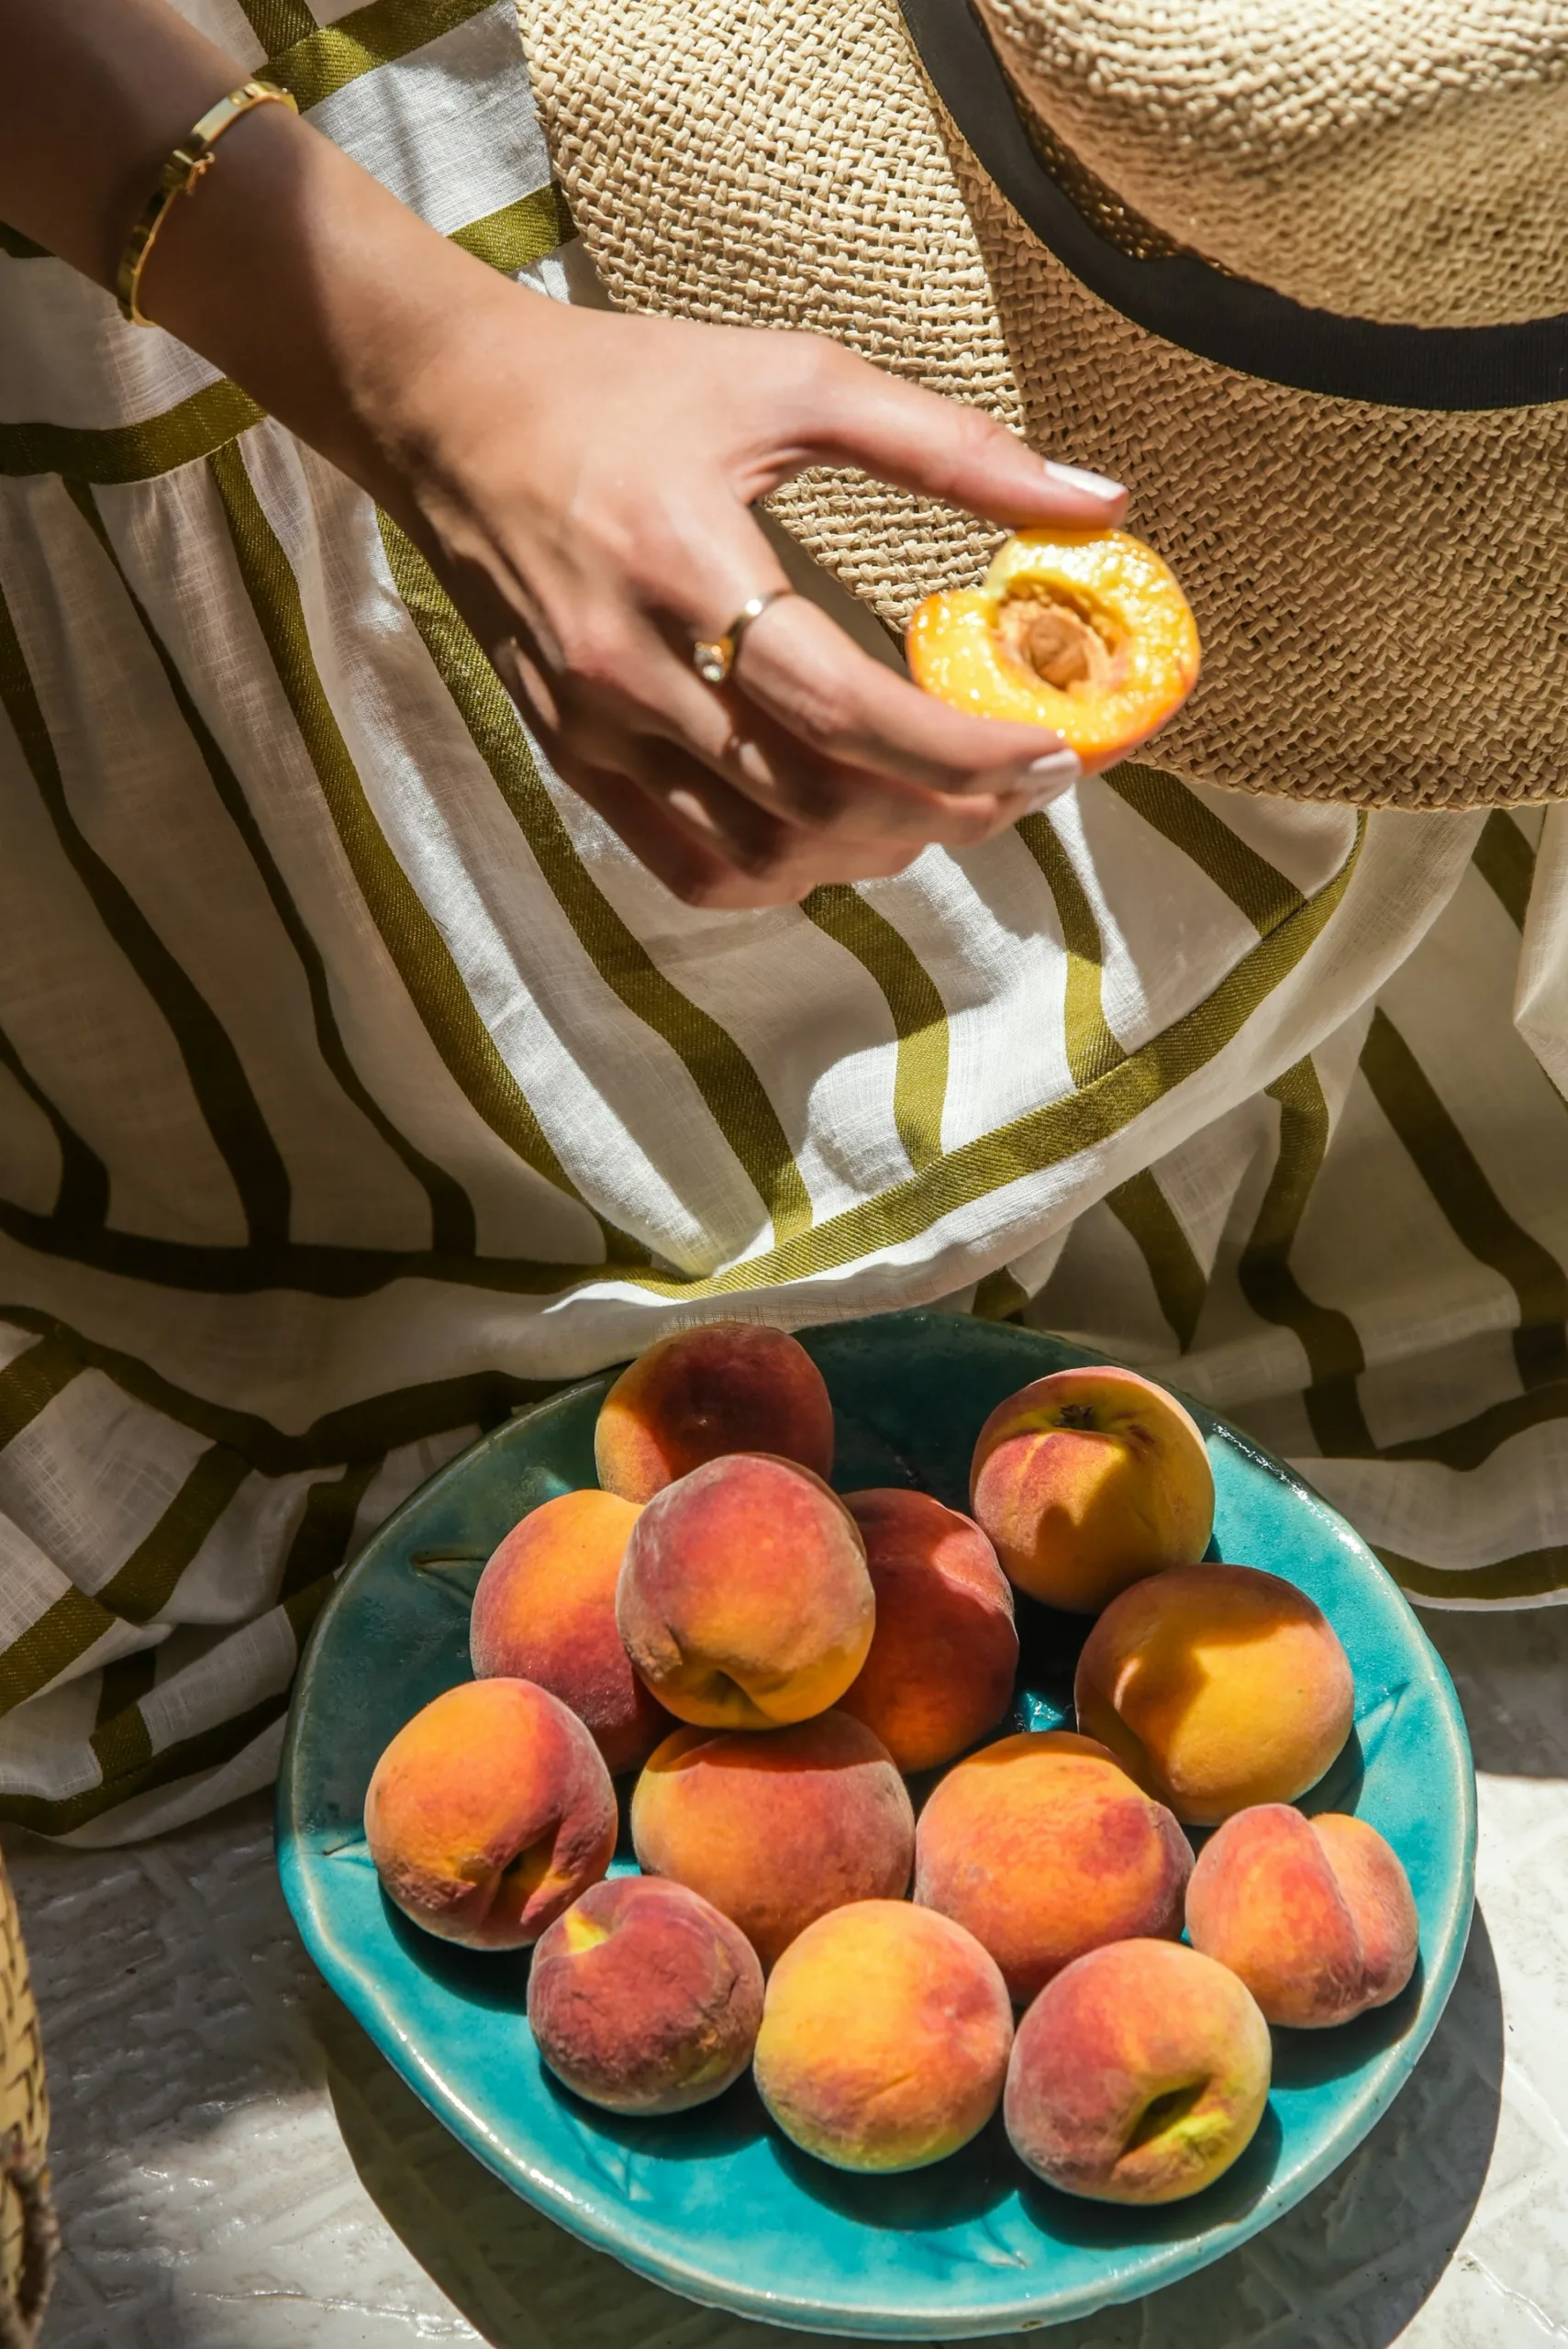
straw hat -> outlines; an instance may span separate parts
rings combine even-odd
[[[537,99],[573,214],[616,304],[727,323],[809,328],[836,336],[883,366],[987,407],[1042,449],[1129,481],[1135,527],[1173,564],[1199,615],[1207,671],[1188,708],[1160,740],[1161,763],[1187,777],[1237,789],[1417,808],[1536,800],[1568,794],[1568,0],[521,0]],[[816,473],[786,487],[775,506],[802,542],[898,628],[924,593],[976,581],[997,533],[970,518],[850,474]]]

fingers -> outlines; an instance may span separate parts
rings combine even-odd
[[[1092,529],[1120,524],[1126,513],[1126,487],[1100,474],[1038,456],[1022,440],[977,409],[900,381],[833,344],[805,340],[794,355],[800,380],[783,402],[795,445],[781,480],[807,464],[849,465],[1010,527],[1053,524]]]

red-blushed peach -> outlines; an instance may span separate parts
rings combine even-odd
[[[620,2114],[662,2115],[681,2111],[716,2098],[747,2068],[762,2014],[763,1978],[757,1956],[739,1929],[708,1903],[681,1886],[652,1877],[627,1876],[595,1884],[549,1928],[535,1949],[528,1981],[527,2015],[541,2056],[554,2074],[584,2099]]]
[[[534,1681],[565,1702],[585,1722],[613,1774],[639,1766],[674,1722],[633,1669],[616,1625],[616,1586],[627,1542],[639,1513],[637,1506],[595,1488],[562,1494],[527,1515],[502,1541],[479,1577],[471,1620],[471,1655],[476,1677],[518,1677]]]
[[[919,2168],[957,2151],[982,2129],[1000,2101],[1013,2035],[1010,2001],[999,1970],[973,1938],[949,1920],[902,1901],[876,1899],[838,1908],[805,1930],[781,1956],[770,1977],[754,2062],[756,2084],[772,2116],[794,2143],[825,2162],[845,2170],[889,2173]]]
[[[1129,1940],[1101,1948],[1076,1961],[1050,1983],[1018,2024],[1005,2094],[1005,2124],[1015,2151],[1036,2175],[1069,2193],[1115,2203],[1159,2204],[1194,2195],[1223,2174],[1250,2143],[1264,2111],[1273,2071],[1269,2027],[1246,1987],[1224,1967],[1184,1945],[1162,1941]]]
[[[439,1937],[485,1950],[528,1946],[609,1865],[617,1833],[617,1805],[609,1773],[585,1725],[553,1695],[524,1679],[493,1678],[459,1684],[423,1707],[391,1741],[375,1765],[366,1794],[364,1822],[370,1852],[386,1894],[413,1921]]]
[[[651,1690],[673,1715],[696,1726],[761,1729],[803,1720],[833,1706],[860,1672],[873,1636],[875,1603],[860,1531],[843,1503],[819,1477],[790,1462],[759,1454],[731,1454],[700,1466],[647,1503],[628,1538],[617,1587],[617,1621],[628,1655]]]
[[[1174,1818],[1137,1787],[1106,1749],[1071,1732],[1025,1732],[1003,1739],[962,1761],[940,1781],[920,1812],[916,1839],[915,1899],[963,1925],[996,1960],[1015,2003],[1025,2005],[1061,1970],[1090,1949],[1134,1936],[1179,1935],[1192,1852]]]
[[[862,1723],[834,1710],[793,1727],[765,1733],[679,1730],[653,1753],[634,1791],[631,1817],[634,1847],[642,1868],[695,1890],[740,1926],[768,1968],[800,1932],[820,1916],[851,1901],[899,1898],[907,1886],[915,1837],[910,1797],[886,1750]]]
[[[1106,1744],[1134,1777],[1187,1824],[1213,1824],[1253,1804],[1291,1801],[1317,1783],[1342,1750],[1354,1722],[1354,1687],[1349,1659],[1326,1617],[1303,1590],[1280,1577],[1240,1565],[1207,1563],[1171,1571],[1123,1592],[1095,1622],[1082,1651],[1074,1682],[1079,1729]]]
[[[1212,1532],[1215,1484],[1201,1432],[1186,1410],[1165,1390],[1128,1369],[1096,1366],[1062,1370],[1029,1385],[996,1407],[981,1429],[972,1464],[971,1506],[1011,1580],[1027,1594],[1059,1609],[1094,1613],[1139,1579],[1200,1558]]]
[[[1266,1804],[1237,1813],[1218,1829],[1197,1861],[1187,1892],[1187,1928],[1193,1945],[1229,1968],[1244,1982],[1270,2023],[1298,2028],[1331,2027],[1392,2000],[1412,1978],[1418,1954],[1418,1916],[1407,1877],[1397,1856],[1378,1831],[1356,1817],[1329,1813],[1308,1820],[1286,1804]]]
[[[831,1404],[821,1374],[798,1341],[782,1331],[755,1324],[718,1322],[673,1333],[653,1343],[614,1382],[601,1408],[595,1431],[595,1463],[600,1483],[607,1490],[641,1503],[706,1462],[730,1453],[765,1453],[787,1458],[828,1478],[833,1464],[834,1431]]]
[[[1001,1720],[1010,1703],[1019,1652],[1011,1590],[988,1541],[973,1520],[917,1491],[876,1487],[845,1497],[865,1542],[867,1565],[875,1597],[875,1628],[865,1664],[840,1702],[842,1709],[865,1721],[885,1744],[900,1769],[909,1774],[941,1766],[973,1744]]]

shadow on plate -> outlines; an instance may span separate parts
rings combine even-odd
[[[1424,1964],[1418,1955],[1415,1974],[1404,1991],[1385,2006],[1339,2027],[1317,2031],[1276,2029],[1273,2033],[1273,2082],[1277,2087],[1307,2089],[1355,2070],[1405,2035],[1418,2011],[1424,1979]]]
[[[1444,2018],[1407,2087],[1350,2160],[1266,2233],[1262,2265],[1246,2245],[1162,2294],[1051,2332],[1051,2349],[1240,2349],[1258,2338],[1260,2310],[1269,2310],[1268,2349],[1312,2349],[1348,2338],[1343,2312],[1355,2307],[1355,2349],[1390,2349],[1440,2280],[1481,2193],[1496,2128],[1504,2027],[1496,1972],[1484,1920],[1477,1910],[1463,1965]],[[627,2344],[680,2341],[681,2349],[778,2349],[778,2331],[689,2305],[575,2241],[511,2194],[431,2118],[324,1986],[312,2010],[338,2122],[360,2178],[389,2224],[492,2349],[627,2349]],[[1025,2187],[1049,2204],[1052,2229],[1125,2227],[1127,2216]],[[933,2193],[951,2192],[946,2163],[927,2173]],[[1177,2214],[1154,2212],[1141,2222],[1173,2226]],[[750,2090],[740,2087],[735,2113],[742,2121]],[[818,2176],[814,2192],[840,2191]],[[1189,2203],[1184,2227],[1203,2208]]]

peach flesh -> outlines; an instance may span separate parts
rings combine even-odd
[[[1134,1936],[1179,1936],[1192,1852],[1174,1818],[1136,1786],[1105,1749],[1070,1732],[1028,1732],[1003,1739],[960,1763],[939,1782],[920,1814],[917,1831],[914,1898],[962,1923],[996,1959],[1016,2004],[1025,2005],[1062,1969],[1091,1949]]]
[[[806,1929],[781,1957],[770,1979],[755,2059],[756,2085],[784,2133],[803,2150],[839,2168],[885,2174],[924,2166],[956,2151],[982,2129],[1000,2100],[1012,2038],[1012,2010],[999,1971],[973,1938],[947,1920],[901,1901],[870,1900],[834,1909]]]
[[[661,2116],[687,2110],[718,2096],[747,2068],[762,2018],[763,1984],[760,1961],[737,1927],[706,1902],[682,1887],[655,1878],[629,1876],[592,1886],[542,1936],[534,1953],[528,1988],[528,2017],[543,2061],[573,2092],[612,2111]]]
[[[671,1334],[650,1347],[615,1381],[603,1403],[595,1432],[595,1463],[601,1486],[640,1503],[702,1464],[727,1453],[762,1452],[791,1459],[825,1478],[831,1474],[834,1448],[832,1408],[821,1375],[802,1345],[783,1331],[750,1323],[716,1323]]]
[[[613,1774],[639,1766],[674,1724],[631,1667],[616,1624],[615,1592],[626,1543],[639,1513],[635,1505],[590,1488],[562,1495],[530,1512],[504,1538],[486,1564],[475,1592],[471,1624],[471,1657],[476,1677],[518,1677],[534,1681],[564,1702],[585,1722]]]
[[[558,1698],[524,1679],[494,1678],[460,1684],[424,1707],[393,1739],[376,1764],[365,1798],[365,1831],[372,1856],[387,1896],[416,1923],[440,1938],[479,1948],[506,1949],[529,1945],[608,1865],[617,1841],[617,1820],[613,1782],[586,1728]]]
[[[1273,2067],[1268,2026],[1245,1987],[1223,1966],[1178,1943],[1131,1940],[1094,1951],[1063,1971],[1043,1991],[1018,2025],[1003,2107],[1013,2149],[1036,2175],[1068,2193],[1117,2203],[1161,2204],[1195,2194],[1224,2173],[1251,2143],[1265,2108]]]
[[[1336,2025],[1394,1999],[1411,1979],[1418,1955],[1418,1920],[1407,1878],[1396,1854],[1368,1822],[1340,1813],[1307,1819],[1289,1806],[1270,1804],[1240,1811],[1218,1829],[1200,1856],[1187,1891],[1187,1924],[1193,1945],[1229,1967],[1251,1989],[1268,2022],[1307,2030]]]
[[[738,1454],[709,1462],[667,1488],[644,1508],[628,1539],[617,1593],[617,1624],[633,1665],[659,1700],[680,1719],[699,1726],[762,1729],[810,1718],[834,1705],[860,1671],[873,1637],[874,1599],[860,1531],[841,1501],[820,1478],[791,1463],[763,1455]]]
[[[988,1541],[970,1519],[916,1491],[877,1488],[846,1497],[846,1504],[862,1531],[875,1599],[875,1629],[862,1669],[840,1700],[841,1709],[862,1720],[883,1740],[900,1769],[909,1774],[941,1766],[973,1744],[1006,1714],[1011,1699],[1019,1653],[1011,1591]]]
[[[1169,1572],[1122,1593],[1095,1622],[1081,1653],[1074,1688],[1078,1727],[1106,1743],[1140,1784],[1188,1824],[1213,1824],[1256,1803],[1290,1802],[1319,1780],[1343,1748],[1354,1721],[1354,1686],[1348,1657],[1327,1619],[1304,1591],[1280,1577],[1240,1565],[1207,1563]]]
[[[1094,1613],[1138,1579],[1199,1558],[1210,1538],[1214,1508],[1213,1478],[1201,1432],[1176,1398],[1133,1372],[1109,1366],[1066,1369],[1033,1382],[994,1409],[977,1438],[972,1470],[971,1506],[1012,1581],[1029,1596],[1067,1611]]]
[[[761,1733],[680,1730],[655,1752],[634,1790],[631,1817],[634,1848],[644,1870],[685,1884],[733,1920],[769,1968],[805,1926],[848,1901],[899,1898],[907,1887],[914,1842],[913,1812],[907,1792],[886,1751],[862,1723],[835,1710],[790,1728]]]

